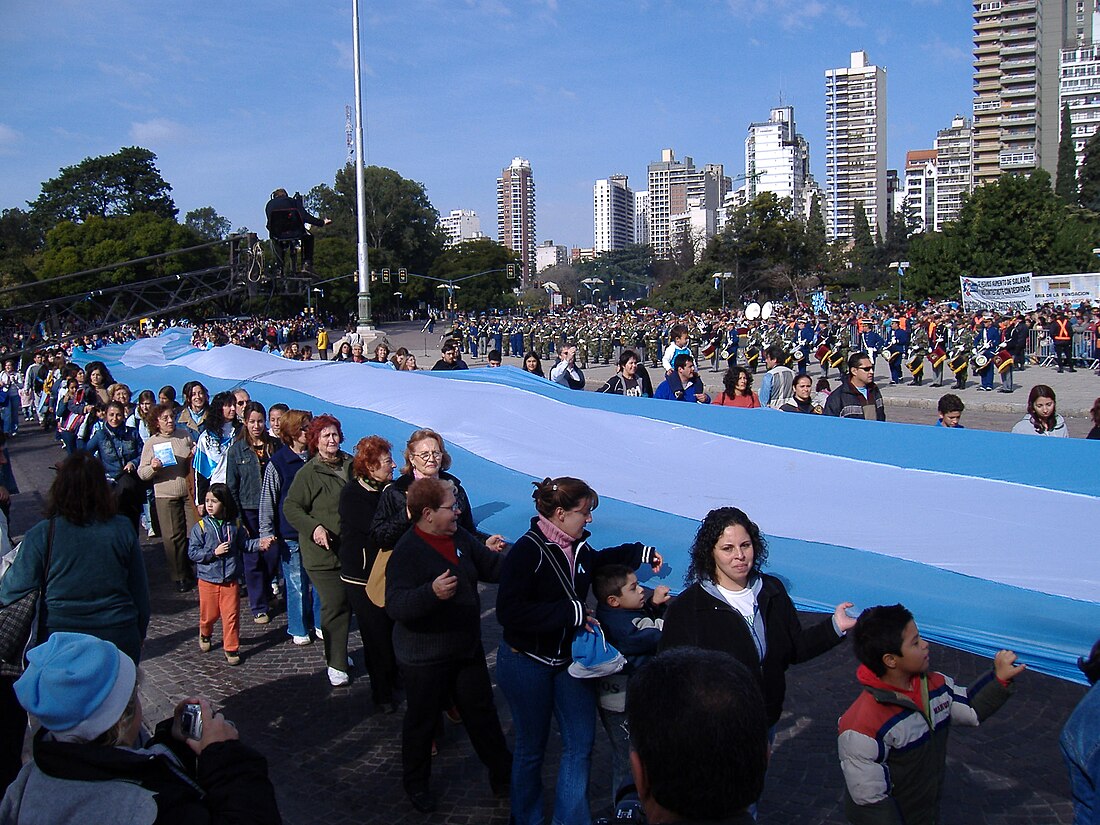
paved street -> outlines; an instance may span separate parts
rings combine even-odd
[[[406,801],[400,785],[399,715],[384,716],[373,708],[365,680],[357,677],[349,687],[330,688],[325,677],[321,646],[294,647],[286,634],[285,617],[279,609],[270,625],[254,625],[242,604],[242,664],[234,669],[225,665],[216,630],[214,651],[204,654],[197,647],[197,596],[170,590],[159,541],[145,541],[154,615],[144,651],[142,694],[148,720],[167,717],[176,701],[195,691],[211,698],[240,728],[243,739],[267,755],[285,821],[293,825],[349,823],[507,823],[507,804],[492,799],[485,775],[460,727],[448,723],[433,770],[440,811],[430,816],[418,815]],[[956,729],[952,740],[943,818],[948,825],[1021,825],[1071,822],[1068,783],[1057,746],[1059,729],[1085,689],[1038,674],[1025,674],[1011,703],[979,730]],[[842,781],[836,758],[835,721],[855,696],[854,662],[847,644],[793,670],[761,810],[761,823],[844,823],[839,801]],[[28,426],[10,443],[13,466],[23,492],[13,499],[13,534],[20,535],[36,521],[60,451],[51,437]],[[933,664],[966,684],[987,668],[988,663],[968,654],[933,645]],[[603,808],[610,796],[607,748],[602,730],[597,732],[591,797],[594,810]],[[483,592],[485,645],[493,671],[500,628],[494,618],[495,587]],[[558,757],[552,749],[546,760],[547,784],[552,787]],[[508,707],[498,692],[497,700],[507,736],[512,734]],[[362,675],[362,651],[358,635],[353,633],[352,649]],[[806,615],[805,622],[819,622],[823,617]]]

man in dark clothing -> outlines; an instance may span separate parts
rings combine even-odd
[[[838,388],[831,393],[823,409],[823,414],[845,418],[863,418],[869,420],[885,421],[886,417],[881,393],[873,381],[873,368],[871,359],[863,350],[852,354],[848,360],[849,375],[845,377]]]
[[[441,357],[432,368],[432,371],[439,371],[462,370],[468,369],[468,366],[459,356],[457,344],[453,341],[448,341],[443,347],[441,351]]]
[[[292,241],[301,240],[303,255],[302,271],[312,273],[314,239],[306,228],[306,224],[317,225],[328,225],[332,220],[310,215],[305,209],[300,196],[290,197],[285,189],[279,188],[272,193],[272,197],[266,205],[267,227],[281,265],[286,250]]]
[[[756,681],[748,669],[727,653],[679,647],[656,655],[633,676],[627,696],[626,711],[631,743],[630,761],[638,798],[649,823],[723,823],[727,825],[749,825],[755,821],[747,810],[761,795],[768,758],[767,725],[763,699]],[[703,729],[711,735],[698,735]]]
[[[1063,311],[1059,311],[1053,322],[1048,326],[1048,333],[1052,339],[1056,357],[1058,373],[1062,373],[1065,366],[1071,372],[1075,372],[1072,357],[1073,330],[1071,323]]]

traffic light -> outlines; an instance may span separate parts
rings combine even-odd
[[[506,269],[506,277],[511,280],[515,279],[516,272],[515,271],[515,264],[507,264]]]
[[[400,284],[406,284],[408,281],[408,272],[406,268],[403,267],[398,269],[398,280]]]
[[[382,282],[387,284],[391,282],[391,274],[389,268],[382,268]]]
[[[373,283],[377,283],[378,279],[378,274],[376,270],[370,270],[370,281]]]

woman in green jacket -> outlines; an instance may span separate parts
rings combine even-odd
[[[340,423],[335,417],[325,414],[313,419],[306,433],[306,441],[311,457],[295,476],[283,505],[284,516],[298,532],[302,562],[321,600],[321,623],[330,683],[335,687],[349,683],[347,656],[350,610],[342,580],[338,546],[340,529],[339,508],[340,493],[350,478],[353,457],[339,448],[344,439]]]

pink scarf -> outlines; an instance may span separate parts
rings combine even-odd
[[[558,546],[563,552],[569,561],[571,569],[571,574],[575,564],[573,546],[575,539],[567,534],[556,525],[544,516],[540,514],[538,518],[538,526],[543,533],[550,542]]]

